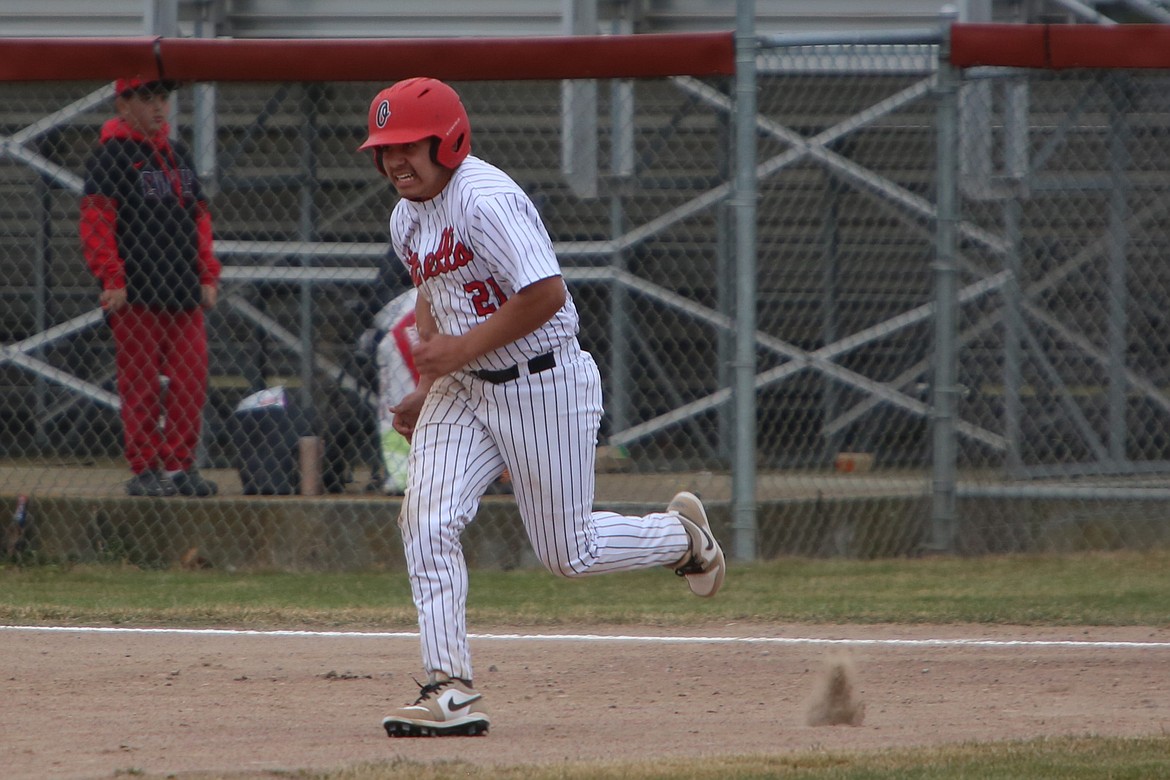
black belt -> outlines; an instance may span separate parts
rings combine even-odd
[[[487,382],[494,384],[502,384],[519,378],[520,374],[519,366],[514,365],[508,368],[497,370],[480,369],[470,372],[475,376]],[[536,374],[556,367],[555,353],[550,352],[534,357],[527,361],[528,374]]]

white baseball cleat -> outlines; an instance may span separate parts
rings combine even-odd
[[[420,686],[421,692],[414,704],[399,708],[383,719],[382,724],[389,737],[475,736],[488,734],[489,718],[482,704],[482,695],[473,690],[469,683],[457,678],[437,681]]]
[[[713,597],[722,586],[726,571],[725,558],[720,546],[713,536],[703,504],[697,496],[689,492],[684,491],[675,495],[666,510],[677,514],[690,539],[690,552],[672,567],[678,575],[685,576],[692,592],[701,597]]]

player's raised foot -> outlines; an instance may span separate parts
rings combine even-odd
[[[726,569],[725,558],[720,546],[713,536],[703,504],[697,496],[687,491],[676,494],[666,509],[677,514],[690,539],[690,552],[672,567],[678,575],[685,577],[692,592],[701,597],[713,597],[723,585]]]
[[[420,686],[421,692],[414,704],[399,708],[383,719],[382,723],[389,737],[478,736],[487,734],[489,726],[489,717],[483,706],[482,695],[476,692],[468,681],[455,678],[443,679]]]

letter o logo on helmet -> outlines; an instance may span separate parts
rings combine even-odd
[[[434,152],[435,161],[443,167],[454,169],[467,157],[471,149],[471,127],[466,111],[457,93],[448,85],[436,79],[419,77],[401,81],[378,93],[371,102],[368,120],[368,137],[358,150],[372,149],[392,144],[409,143],[428,138],[438,139]],[[381,171],[380,155],[375,154],[375,161]]]
[[[375,123],[378,129],[384,128],[390,116],[390,105],[388,100],[382,100],[378,105],[376,112]]]

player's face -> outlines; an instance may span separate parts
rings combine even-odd
[[[134,93],[125,97],[119,97],[116,102],[118,112],[126,121],[131,128],[149,137],[158,132],[167,120],[170,106],[170,93],[148,93]]]
[[[401,197],[414,201],[425,201],[436,197],[444,188],[451,178],[452,171],[437,164],[431,157],[430,149],[431,145],[430,138],[408,143],[387,145],[382,147],[382,164],[387,176]]]

